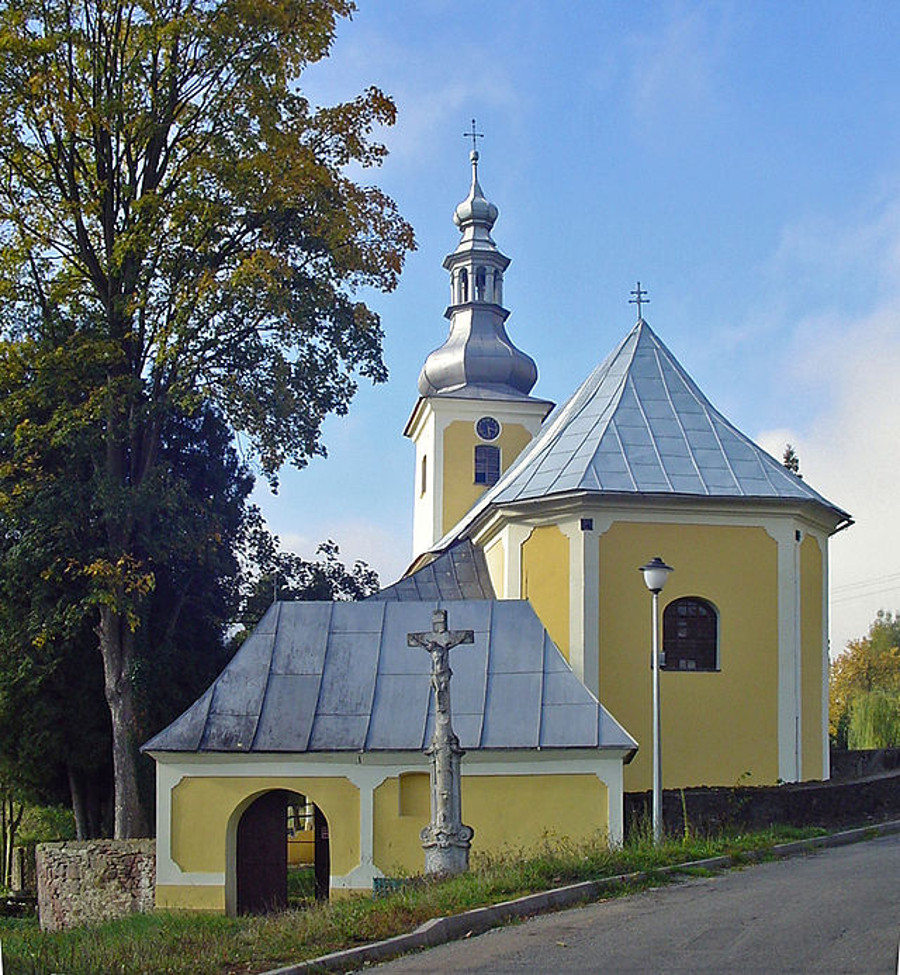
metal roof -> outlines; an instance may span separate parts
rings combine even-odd
[[[523,601],[469,600],[445,602],[368,601],[327,603],[283,602],[274,604],[219,677],[197,702],[142,749],[163,752],[262,752],[421,751],[431,739],[434,718],[428,653],[407,646],[407,633],[431,630],[433,610],[446,607],[450,629],[474,629],[475,642],[451,651],[453,674],[451,689],[454,728],[464,749],[610,748],[634,751],[636,743],[580,682],[549,637],[529,604]]]
[[[461,534],[487,507],[575,492],[603,494],[735,498],[813,502],[826,508],[837,523],[850,517],[745,436],[712,406],[685,370],[642,318],[612,354],[591,373],[570,399],[551,416],[537,437],[451,532],[435,546],[440,548]]]
[[[395,600],[399,601],[430,600],[495,599],[495,594],[490,578],[484,553],[465,538],[410,575],[368,597],[369,600]]]

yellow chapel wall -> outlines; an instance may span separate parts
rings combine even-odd
[[[575,843],[608,834],[608,786],[594,774],[582,773],[515,775],[462,775],[462,820],[475,830],[472,854],[536,849],[546,840],[565,836]],[[418,833],[430,820],[429,773],[413,773],[388,778],[376,788],[374,795],[375,838],[374,843],[374,864],[387,875],[422,872],[423,853]],[[503,809],[510,811],[508,815],[497,815]]]
[[[824,572],[822,552],[816,539],[807,533],[800,547],[801,677],[801,706],[802,776],[803,780],[820,779],[824,776],[824,736],[826,732],[823,726],[825,649],[823,610]]]
[[[186,874],[225,875],[227,867],[227,842],[229,822],[236,811],[250,799],[270,790],[289,790],[306,796],[321,809],[328,823],[332,875],[339,876],[349,873],[360,861],[359,828],[360,805],[358,789],[345,777],[321,778],[315,777],[201,776],[183,778],[171,791],[171,824],[170,849],[172,860]],[[156,905],[160,907],[225,910],[225,885],[158,884],[156,888]]]
[[[443,434],[443,479],[442,534],[454,526],[469,510],[489,486],[474,483],[474,451],[476,446],[482,444],[499,447],[501,475],[532,439],[532,435],[524,425],[511,422],[501,422],[501,433],[495,440],[488,442],[478,437],[475,431],[475,422],[468,420],[455,420],[448,424]]]
[[[529,601],[553,641],[568,660],[569,655],[570,597],[569,573],[570,569],[569,540],[556,525],[536,527],[522,546],[521,561],[522,584],[521,588],[522,598]]]
[[[675,568],[660,597],[660,635],[663,609],[670,601],[683,596],[700,596],[718,609],[719,670],[715,672],[661,672],[662,739],[664,787],[774,783],[778,777],[778,615],[777,544],[762,528],[752,527],[618,522],[599,538],[599,698],[612,714],[639,742],[640,750],[625,771],[625,791],[641,791],[651,787],[651,599],[637,568],[658,554]]]

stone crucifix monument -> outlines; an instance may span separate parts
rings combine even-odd
[[[431,821],[420,833],[425,856],[425,871],[429,874],[457,874],[468,870],[469,851],[474,830],[461,822],[460,759],[464,753],[452,728],[449,684],[452,673],[449,663],[449,652],[454,646],[474,643],[474,630],[448,631],[446,610],[436,610],[432,615],[432,631],[407,634],[408,646],[424,648],[432,655],[431,681],[435,700],[435,723],[432,741],[425,753],[431,757]]]

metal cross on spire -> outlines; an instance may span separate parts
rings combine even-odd
[[[463,133],[464,137],[472,139],[472,151],[477,154],[477,138],[482,138],[484,137],[483,133],[477,133],[475,117],[471,121],[471,130]]]
[[[636,289],[629,292],[636,297],[629,299],[629,303],[636,304],[637,308],[637,317],[639,321],[642,320],[642,313],[641,309],[643,303],[649,303],[651,299],[643,297],[649,293],[647,291],[642,289],[640,282],[638,280]]]

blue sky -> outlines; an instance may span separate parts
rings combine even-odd
[[[390,381],[380,387],[362,386],[348,416],[326,422],[329,458],[283,474],[278,497],[261,484],[256,497],[284,544],[308,556],[325,537],[337,540],[345,557],[369,560],[387,584],[403,571],[411,551],[413,448],[402,436],[422,361],[446,336],[447,278],[440,261],[458,242],[451,212],[468,190],[470,144],[462,136],[473,116],[478,120],[481,186],[501,211],[493,237],[513,262],[504,281],[509,335],[539,363],[538,395],[560,403],[623,336],[635,318],[627,299],[637,280],[650,292],[645,317],[714,403],[733,423],[779,457],[787,440],[795,444],[808,483],[854,515],[857,524],[832,540],[832,648],[864,633],[877,608],[900,609],[900,520],[897,516],[900,344],[900,5],[890,2],[590,2],[586,0],[361,0],[358,13],[341,27],[331,58],[306,74],[302,88],[318,105],[346,99],[373,83],[396,98],[399,122],[381,135],[392,152],[381,170],[359,174],[391,194],[416,229],[418,244],[393,295],[366,295],[382,316]]]

